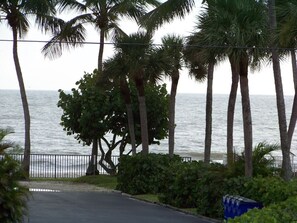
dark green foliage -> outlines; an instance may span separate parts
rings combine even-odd
[[[172,164],[176,162],[181,163],[181,159],[178,155],[171,158],[167,155],[157,154],[151,154],[146,155],[138,154],[135,156],[124,156],[120,158],[120,163],[118,169],[118,173],[117,178],[118,182],[117,189],[123,192],[131,194],[135,194],[156,193],[162,188],[164,184],[163,177],[165,172]]]
[[[295,181],[287,182],[280,178],[276,177],[265,178],[259,177],[261,178],[253,178],[255,179],[249,181],[244,184],[244,190],[242,195],[249,198],[256,200],[263,203],[264,206],[284,201],[290,197],[296,195],[297,195],[297,182]]]
[[[21,165],[10,157],[6,155],[0,158],[0,177],[1,175],[0,182],[0,223],[9,223],[22,222],[23,216],[26,212],[26,203],[27,197],[29,192],[27,188],[19,185],[18,181],[22,176]]]
[[[167,203],[180,208],[190,208],[197,207],[198,213],[207,216],[218,216],[222,211],[221,198],[224,193],[222,187],[227,169],[223,165],[217,164],[207,164],[200,162],[193,161],[193,162],[178,164],[172,169],[168,169],[166,182],[168,182],[166,189],[161,192],[160,199],[162,202]]]
[[[280,202],[276,204],[271,205],[260,210],[258,209],[253,209],[244,214],[237,218],[228,220],[228,222],[233,223],[244,223],[248,222],[257,223],[280,223],[291,222],[289,223],[297,222],[297,197],[295,196],[285,200],[287,201]]]
[[[275,144],[269,144],[264,142],[260,142],[256,147],[255,145],[252,156],[253,166],[253,176],[258,177],[256,176],[260,176],[264,177],[278,175],[280,170],[277,168],[273,166],[274,162],[274,158],[271,154],[271,152],[275,151],[280,149],[279,145]],[[245,157],[244,154],[240,154],[242,155],[236,155],[236,159],[233,165],[230,169],[230,176],[235,177],[240,176],[244,176]]]

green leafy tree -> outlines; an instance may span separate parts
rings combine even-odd
[[[23,168],[27,175],[29,175],[30,157],[30,150],[31,146],[30,135],[30,115],[28,102],[23,77],[22,71],[18,54],[18,38],[23,38],[26,34],[30,28],[30,24],[28,20],[31,16],[35,19],[35,23],[42,29],[46,28],[47,18],[51,15],[55,14],[55,0],[0,0],[0,22],[6,22],[8,26],[12,31],[13,47],[13,57],[14,63],[19,85],[24,115],[25,125],[24,155]]]
[[[97,81],[99,73],[94,72],[93,74],[87,74],[77,83],[78,89],[73,89],[70,95],[60,90],[60,99],[58,105],[63,109],[62,124],[66,132],[70,135],[74,134],[76,139],[88,145],[92,144],[92,139],[98,139],[99,147],[101,153],[100,164],[109,174],[115,174],[116,168],[111,159],[111,156],[114,149],[119,148],[121,156],[123,154],[127,144],[131,143],[129,135],[129,130],[127,118],[127,111],[124,106],[125,104],[122,98],[119,88],[113,87],[107,91],[105,87],[100,92]],[[168,98],[165,86],[160,86],[148,85],[145,90],[150,97],[148,101],[150,108],[148,111],[149,117],[148,122],[149,144],[158,143],[162,139],[166,137],[168,132],[168,112],[167,108]],[[130,84],[132,107],[134,116],[136,145],[141,144],[140,115],[138,108],[138,104],[136,87]],[[100,103],[100,107],[96,106]],[[107,151],[103,148],[107,147]],[[110,166],[105,165],[106,162]]]

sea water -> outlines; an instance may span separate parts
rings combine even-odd
[[[57,91],[28,91],[27,94],[31,116],[31,147],[32,153],[51,154],[91,154],[91,147],[80,144],[71,136],[67,135],[60,123],[62,110],[56,106],[59,99]],[[180,155],[201,158],[204,150],[205,128],[205,102],[206,96],[202,94],[178,94],[176,103],[175,153]],[[253,129],[253,144],[255,145],[260,142],[277,143],[280,141],[275,96],[250,95]],[[15,132],[6,138],[23,146],[24,142],[24,125],[22,105],[19,91],[15,90],[0,90],[0,128],[12,127]],[[212,117],[213,121],[212,138],[212,148],[213,159],[221,159],[222,155],[226,153],[226,140],[228,95],[213,95],[213,112]],[[242,152],[244,145],[243,129],[241,103],[240,95],[238,95],[236,106],[234,124],[234,150],[238,153]],[[168,139],[163,139],[159,145],[150,145],[150,152],[161,153],[167,153],[168,149]],[[293,96],[285,96],[288,123],[290,118]],[[293,137],[292,146],[292,152],[297,154],[297,136],[295,132]],[[279,150],[278,154],[282,154]]]

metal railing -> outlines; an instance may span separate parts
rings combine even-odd
[[[30,170],[29,177],[34,178],[74,178],[86,175],[86,172],[91,160],[91,155],[72,155],[50,154],[30,154]],[[23,159],[23,154],[8,154],[13,158],[21,162]],[[107,174],[103,168],[98,163],[100,156],[97,156],[97,168],[100,174]],[[112,160],[115,165],[117,165],[119,161],[119,156],[112,156]],[[191,161],[191,157],[183,157],[183,161]],[[104,163],[105,165],[109,167],[108,163]]]

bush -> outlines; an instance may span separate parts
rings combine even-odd
[[[286,200],[290,197],[296,195],[297,195],[297,182],[295,181],[287,182],[280,178],[276,177],[265,178],[259,177],[249,181],[244,184],[244,190],[242,194],[244,196],[262,203],[265,206],[272,204],[281,202]]]
[[[171,169],[167,169],[167,179],[164,181],[169,183],[166,188],[159,197],[160,201],[181,208],[197,208],[197,213],[207,216],[222,216],[222,212],[221,198],[224,194],[222,187],[225,177],[226,169],[223,165],[217,164],[207,164],[200,162],[193,161],[188,163],[178,164]]]
[[[275,204],[274,204],[262,209],[253,209],[242,215],[233,219],[228,220],[228,222],[233,223],[244,223],[248,222],[255,223],[271,223],[296,222],[297,220],[297,197],[295,196],[290,198],[285,201]]]
[[[157,193],[164,187],[164,183],[163,179],[165,170],[175,162],[181,163],[182,159],[178,156],[171,158],[167,155],[159,154],[150,154],[146,155],[138,154],[135,156],[124,156],[120,158],[120,162],[118,169],[117,182],[118,180],[117,189],[125,193],[134,194]]]
[[[19,163],[8,156],[5,156],[0,159],[0,177],[1,175],[0,184],[0,222],[3,223],[22,222],[23,216],[26,212],[26,203],[27,197],[29,192],[27,188],[19,185],[18,180],[23,176],[22,173],[21,168]]]

